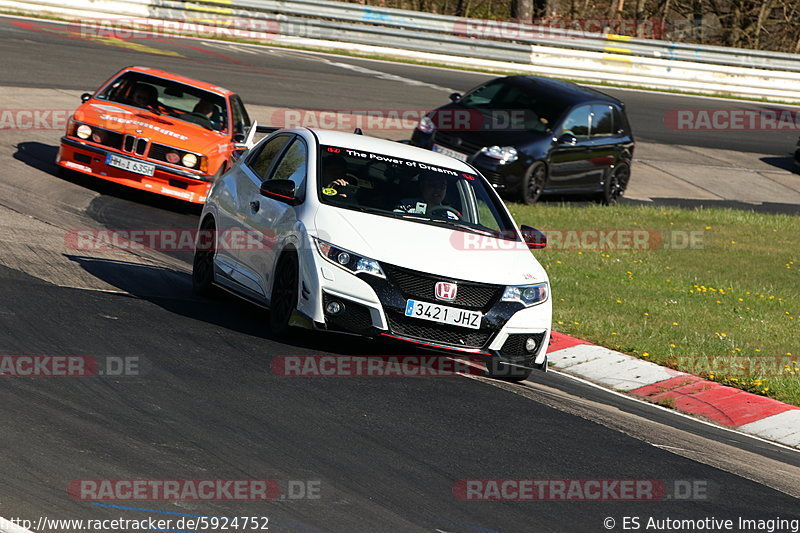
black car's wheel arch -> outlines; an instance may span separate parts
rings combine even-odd
[[[632,154],[630,150],[624,149],[617,157],[612,165],[609,166],[603,176],[603,180],[598,185],[601,191],[604,187],[606,182],[614,172],[616,168],[622,164],[627,164],[630,169],[632,162]]]
[[[543,181],[541,185],[541,191],[536,198],[537,201],[546,190],[550,180],[550,169],[549,158],[531,160],[529,164],[526,165],[524,174],[522,176],[518,190],[518,196],[522,196],[524,204],[529,202],[524,199],[526,193],[526,189],[529,188],[529,180],[533,178],[533,175],[539,168],[543,174]]]

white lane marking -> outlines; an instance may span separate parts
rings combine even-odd
[[[696,95],[670,92],[665,90],[633,88],[594,84],[586,81],[581,81],[577,84],[602,89],[627,91],[645,94],[659,94],[667,96],[678,96],[688,98],[693,98],[742,103],[764,106],[778,106],[791,108],[800,108],[800,104],[761,102],[763,101],[721,97],[710,95]],[[420,69],[428,69],[446,71],[451,71],[478,76],[495,76],[491,73],[457,68],[432,65],[420,65],[412,63],[407,63],[400,60],[394,61],[382,59],[366,58],[353,58],[362,61],[367,61],[390,65],[400,64]],[[342,57],[342,55],[329,52],[296,49],[288,47],[264,45],[251,43],[237,43],[238,47],[245,48],[249,47],[279,51],[290,51],[302,54],[335,57]],[[67,25],[75,23],[20,15],[0,14],[0,18],[6,18],[35,21],[58,25]],[[147,32],[138,30],[148,34],[176,37],[172,34],[163,34],[156,32]],[[185,39],[195,40],[207,43],[205,39],[197,37],[181,37]],[[434,86],[438,89],[442,89],[451,92],[459,92],[452,89]]]
[[[259,52],[248,47],[243,46],[236,44],[221,42],[203,41],[202,44],[208,47],[215,48],[224,49],[228,49],[239,52],[252,55],[259,55]]]
[[[291,50],[291,52],[302,53],[306,59],[318,61],[337,67],[376,77],[376,78],[389,81],[394,81],[413,86],[428,87],[433,89],[451,93],[456,91],[452,89],[414,79],[388,73],[381,71],[337,61],[332,61],[323,57],[320,58],[311,56],[304,51]],[[202,41],[205,46],[213,48],[226,49],[251,54],[259,54],[250,48],[259,45],[253,45],[235,44],[220,42]]]
[[[0,533],[35,533],[18,525],[10,521],[0,517]]]
[[[325,59],[324,62],[331,65],[360,73],[374,76],[379,79],[398,82],[413,86],[429,87],[433,89],[452,93],[457,91],[453,89],[405,77],[363,67],[329,60]]]
[[[684,448],[679,447],[660,444],[652,443],[650,443],[652,446],[663,449],[668,450],[675,450],[680,451],[691,452],[691,450]]]

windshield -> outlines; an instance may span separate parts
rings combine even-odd
[[[226,131],[228,123],[226,101],[222,96],[191,86],[137,72],[126,72],[119,77],[100,94],[97,98],[129,105],[196,124],[213,131]]]
[[[500,80],[479,87],[462,97],[458,102],[464,107],[477,110],[486,115],[491,115],[494,123],[508,123],[510,119],[513,124],[519,124],[520,129],[543,132],[550,130],[556,122],[571,105],[553,95],[543,94],[527,90],[514,84],[506,83]]]
[[[517,241],[517,232],[501,203],[483,179],[477,175],[384,154],[373,153],[332,146],[321,146],[317,188],[322,202],[333,206],[434,225],[443,225],[462,231],[469,231]]]

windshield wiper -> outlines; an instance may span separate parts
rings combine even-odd
[[[498,237],[492,230],[484,230],[459,221],[448,219],[434,219],[423,215],[407,213],[396,213],[403,218],[413,220],[418,220],[435,225],[446,227],[457,228],[481,235],[493,237]]]

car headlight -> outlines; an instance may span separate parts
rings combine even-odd
[[[428,134],[432,133],[435,129],[435,125],[431,118],[425,115],[420,121],[417,127],[418,130],[423,133]]]
[[[189,168],[194,168],[198,161],[197,156],[191,153],[185,153],[182,158],[182,164]]]
[[[356,274],[361,273],[367,273],[382,278],[386,277],[380,265],[376,260],[361,256],[337,247],[319,239],[315,239],[318,250],[323,257],[340,267]]]
[[[486,147],[482,149],[482,153],[488,157],[499,160],[503,164],[512,163],[518,159],[518,152],[513,146],[504,146],[502,147],[494,145],[496,146]]]
[[[526,308],[543,302],[547,300],[549,296],[549,288],[547,283],[538,283],[540,284],[521,286],[506,286],[501,301],[521,302]]]
[[[77,127],[76,134],[80,139],[87,139],[92,135],[92,130],[90,126],[83,124]]]

